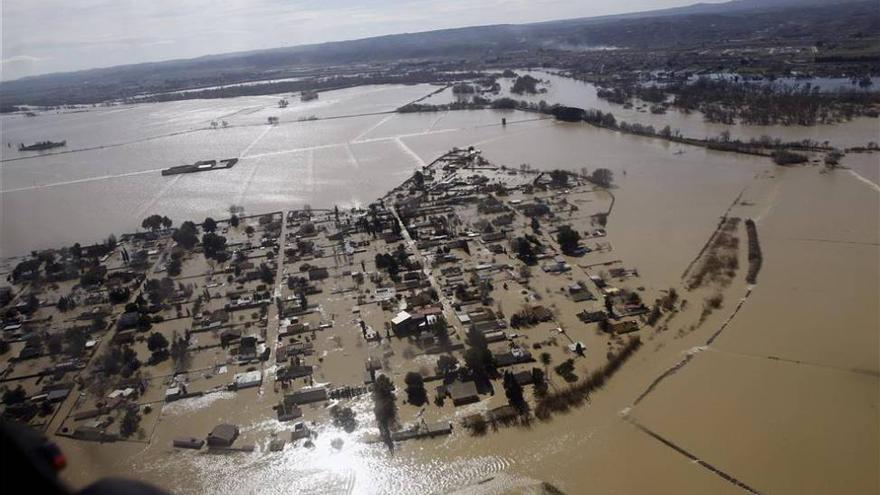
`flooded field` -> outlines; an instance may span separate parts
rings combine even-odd
[[[852,169],[820,173],[820,167],[779,168],[765,158],[717,152],[575,124],[562,124],[524,112],[469,111],[422,114],[382,114],[434,91],[435,86],[364,87],[321,94],[320,100],[277,109],[278,96],[167,103],[33,117],[4,117],[1,214],[3,256],[134,230],[149,213],[166,214],[178,223],[224,213],[231,203],[243,205],[249,213],[311,206],[328,208],[368,204],[453,147],[477,146],[495,164],[516,168],[525,163],[540,170],[609,168],[614,174],[613,205],[607,228],[611,252],[584,261],[622,259],[637,269],[647,294],[677,286],[691,306],[662,329],[643,329],[644,348],[587,405],[527,427],[502,428],[475,439],[460,428],[447,438],[405,442],[391,455],[383,445],[361,442],[376,432],[368,396],[352,402],[362,424],[353,434],[322,424],[313,450],[288,448],[276,454],[260,443],[254,453],[212,454],[171,449],[173,437],[205,433],[219,420],[240,424],[243,438],[257,442],[280,427],[268,406],[276,399],[264,387],[233,394],[221,392],[164,407],[151,443],[98,444],[59,439],[71,462],[65,478],[76,487],[107,475],[129,476],[156,483],[177,493],[529,493],[543,480],[568,493],[742,493],[744,488],[699,463],[697,459],[760,493],[873,493],[878,491],[877,413],[880,402],[880,334],[878,274],[880,203],[877,154],[848,155],[842,163]],[[684,274],[726,214],[756,220],[765,259],[756,286],[744,282],[745,248],[740,249],[740,270],[731,284],[684,291]],[[535,76],[551,80],[548,93],[533,99],[612,111],[621,120],[679,127],[687,136],[715,135],[728,127],[705,124],[699,115],[631,113],[596,99],[593,86],[541,73]],[[876,139],[877,120],[860,119],[840,126],[808,128],[731,128],[733,135],[828,140],[837,145],[861,145]],[[163,177],[160,169],[205,158],[242,157],[232,170]],[[18,142],[66,138],[69,149],[102,148],[19,160]],[[703,298],[717,291],[725,297],[721,307],[696,326]],[[690,353],[693,357],[639,400],[652,383]],[[454,410],[453,421],[489,405],[485,401]],[[613,199],[605,192],[583,200],[582,208]],[[229,128],[205,129],[217,119],[228,121]],[[588,330],[572,325],[572,333],[589,340]],[[264,125],[270,115],[282,119],[277,127]],[[296,121],[312,115],[333,120]],[[427,101],[444,101],[444,92]],[[347,309],[342,299],[329,303]]]
[[[382,114],[437,90],[433,85],[360,87],[322,93],[319,100],[303,103],[294,98],[288,108],[277,108],[280,95],[216,100],[197,100],[47,113],[31,118],[20,115],[0,117],[3,136],[0,171],[2,215],[2,255],[19,255],[32,249],[82,242],[129,230],[152,212],[170,216],[175,221],[221,214],[231,203],[240,204],[254,211],[306,204],[319,207],[365,204],[384,192],[387,178],[405,178],[413,168],[455,146],[487,144],[507,136],[519,136],[515,143],[540,154],[541,160],[529,159],[534,166],[589,166],[597,160],[582,160],[552,141],[582,135],[598,144],[601,135],[622,144],[640,140],[633,137],[598,131],[568,130],[549,121],[530,122],[538,115],[500,111],[468,111],[431,114]],[[612,111],[620,120],[680,128],[687,135],[712,137],[728,127],[703,123],[701,115],[639,113],[597,99],[592,85],[536,71],[535,76],[549,81],[547,94],[521,97]],[[863,145],[872,140],[880,129],[877,119],[860,119],[842,125],[805,128],[732,126],[732,135],[745,138],[768,134],[785,139],[830,139],[834,145]],[[161,169],[200,160],[241,157],[234,169],[207,174],[161,177]],[[621,170],[636,167],[632,159],[649,166],[653,150],[634,156],[619,153],[615,147],[595,146],[590,153],[605,153],[599,166]],[[68,142],[53,153],[19,152],[17,145],[45,139]],[[868,155],[859,165],[876,184],[877,166],[873,155]],[[279,117],[281,124],[270,128],[264,124],[269,116]],[[452,90],[447,89],[427,101],[448,99]],[[228,128],[210,129],[211,122],[227,122]],[[530,130],[546,126],[555,130],[534,134]],[[502,79],[505,94],[511,81]],[[502,116],[512,125],[499,126]],[[667,146],[658,141],[650,149]],[[312,117],[331,120],[304,121]]]
[[[661,115],[653,114],[649,111],[650,104],[645,104],[641,110],[637,105],[629,109],[597,97],[597,89],[596,85],[558,76],[544,71],[520,72],[548,82],[543,87],[547,89],[547,93],[532,95],[522,95],[510,94],[511,79],[502,80],[502,95],[537,103],[542,100],[552,103],[556,103],[584,108],[592,108],[613,113],[618,121],[651,125],[658,129],[668,125],[673,129],[679,129],[683,135],[700,139],[717,136],[727,129],[732,138],[746,140],[766,135],[786,141],[800,141],[806,139],[821,142],[829,141],[832,146],[842,147],[865,146],[880,134],[880,119],[872,118],[859,118],[836,125],[798,126],[772,126],[728,125],[705,122],[700,112],[684,113],[673,108],[668,109],[666,113]]]

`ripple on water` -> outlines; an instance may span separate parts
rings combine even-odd
[[[175,416],[185,414],[189,414],[200,409],[204,409],[219,400],[229,400],[235,398],[235,393],[230,391],[219,391],[206,394],[199,397],[195,397],[172,402],[165,404],[162,411],[163,415],[170,416]]]
[[[176,480],[168,484],[175,493],[186,494],[240,493],[365,494],[411,494],[444,493],[471,486],[481,486],[479,482],[495,477],[511,467],[511,460],[505,457],[490,455],[468,457],[450,456],[443,459],[429,459],[409,456],[403,451],[392,454],[380,443],[364,443],[363,439],[378,434],[372,418],[371,402],[367,397],[350,402],[359,420],[359,427],[350,434],[327,423],[314,426],[317,435],[311,448],[288,444],[282,452],[270,452],[262,446],[252,453],[237,453],[175,452],[140,468],[160,476],[164,473],[195,473],[192,478]],[[245,427],[245,431],[278,432],[279,438],[286,438],[285,426],[272,419],[253,423]],[[188,407],[199,408],[223,397],[223,392],[197,399]],[[331,444],[338,438],[344,441],[337,449]],[[183,407],[172,404],[177,409],[171,413],[182,413]]]

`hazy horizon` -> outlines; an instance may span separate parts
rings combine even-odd
[[[194,0],[183,3],[170,0],[158,0],[145,4],[107,0],[83,0],[76,5],[60,0],[48,0],[37,4],[24,0],[5,0],[2,5],[2,56],[0,60],[0,80],[7,81],[32,76],[133,64],[181,59],[234,52],[267,49],[395,34],[494,24],[518,24],[561,19],[610,15],[692,5],[696,0],[637,0],[623,5],[611,0],[599,0],[586,5],[576,0],[493,0],[476,5],[463,0],[402,2],[395,0],[377,0],[366,2],[343,0],[322,3],[310,0],[290,2],[282,0]],[[727,0],[710,0],[702,3],[722,3]]]

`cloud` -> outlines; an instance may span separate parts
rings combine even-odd
[[[0,60],[0,64],[6,65],[7,64],[31,63],[35,63],[47,60],[49,59],[26,55],[17,55],[4,59]]]
[[[3,4],[2,55],[4,70],[1,78],[8,79],[43,73],[164,60],[230,52],[298,45],[397,33],[500,23],[516,23],[616,13],[688,4],[695,0],[589,0],[443,0],[76,0],[0,0]]]

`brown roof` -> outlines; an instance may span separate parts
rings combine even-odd
[[[461,382],[457,381],[447,386],[447,390],[452,398],[453,402],[456,404],[472,402],[478,400],[479,400],[478,392],[474,382]]]

